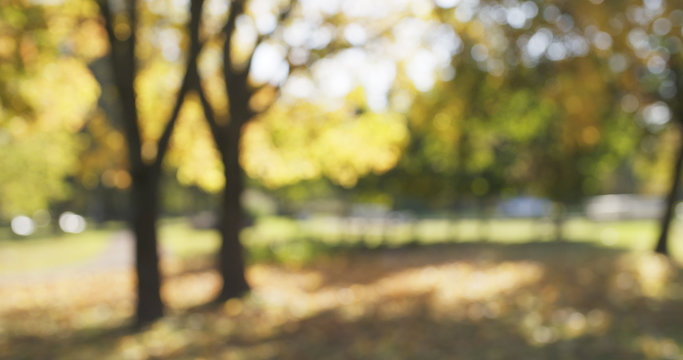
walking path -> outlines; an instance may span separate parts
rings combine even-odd
[[[53,268],[34,270],[21,273],[7,274],[0,274],[0,286],[7,285],[19,285],[53,281],[57,279],[70,278],[105,271],[131,269],[134,265],[134,259],[133,236],[129,231],[119,231],[114,233],[109,243],[99,255],[83,262],[64,265]]]

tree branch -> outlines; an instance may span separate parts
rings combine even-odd
[[[135,77],[137,73],[137,63],[136,59],[135,52],[137,33],[136,31],[138,22],[137,15],[137,8],[138,0],[130,0],[128,10],[129,23],[130,31],[130,35],[126,41],[127,47],[127,56],[128,68],[131,70],[129,75],[131,84],[133,84]]]
[[[164,157],[168,150],[173,129],[177,121],[184,100],[191,87],[191,69],[196,67],[196,54],[190,54],[184,77],[176,98],[172,112],[160,138],[157,145],[157,154],[153,166],[158,170],[160,170]]]
[[[113,26],[113,15],[109,7],[108,0],[99,0],[97,1],[107,34],[109,40],[111,51],[110,57],[112,64],[112,68],[119,99],[123,110],[123,117],[124,131],[127,141],[131,170],[136,171],[143,166],[141,151],[141,141],[140,132],[138,126],[138,118],[134,92],[134,82],[135,74],[134,59],[135,37],[133,36],[135,28],[131,26],[131,35],[124,43],[117,39]],[[132,57],[133,63],[130,62]]]
[[[281,24],[287,21],[290,17],[293,12],[294,7],[298,4],[298,0],[291,0],[289,3],[280,13],[277,20],[277,24]],[[260,34],[257,38],[254,49],[267,40],[272,36],[275,31],[265,34]],[[249,74],[253,60],[253,56],[254,52],[253,51],[247,62],[244,70]]]
[[[352,47],[346,40],[337,38],[332,40],[322,49],[308,49],[311,55],[306,62],[299,64],[293,64],[288,57],[285,57],[289,68],[289,75],[299,70],[305,70],[310,69],[311,65],[320,58],[324,56],[331,56],[339,53]],[[394,21],[387,24],[374,25],[378,28],[368,36],[366,43],[371,43],[388,37],[393,29]],[[281,86],[275,86],[266,83],[258,86],[248,88],[249,98],[254,94],[263,89],[269,86],[273,86],[275,91],[275,95],[272,101],[257,113],[268,111],[281,95]],[[289,19],[294,11],[294,7],[298,4],[298,0],[292,0],[287,7],[283,9],[278,18],[279,24],[281,24]],[[261,35],[258,38],[256,46],[270,39],[274,32]],[[248,72],[251,68],[251,64],[253,60],[253,52],[252,55],[248,60],[246,68]]]
[[[198,78],[197,71],[197,60],[203,44],[199,39],[199,31],[204,0],[195,0],[190,2],[190,20],[188,24],[188,30],[190,38],[189,54],[182,83],[176,98],[173,110],[160,138],[157,147],[157,155],[154,162],[154,167],[160,171],[165,155],[168,150],[173,129],[177,121],[182,105],[187,94],[192,87],[194,78]]]
[[[113,48],[118,42],[115,36],[113,28],[113,17],[110,9],[107,0],[98,0],[97,4],[100,10],[100,13],[104,21],[104,25],[108,38],[111,47],[112,47],[111,51],[113,56],[115,52]]]
[[[205,117],[209,126],[216,145],[221,153],[223,152],[222,145],[224,141],[222,136],[223,132],[223,127],[218,124],[213,108],[209,101],[203,88],[199,77],[197,71],[195,70],[193,75],[193,88],[197,93],[199,97]]]
[[[231,48],[232,40],[234,33],[236,29],[236,22],[238,17],[244,13],[244,0],[233,0],[231,8],[225,26],[223,27],[223,31],[225,35],[225,39],[223,55],[224,66],[232,72],[232,59]],[[228,70],[224,73],[228,74]]]

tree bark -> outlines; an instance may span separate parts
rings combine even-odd
[[[224,166],[224,173],[225,183],[220,204],[218,229],[221,237],[221,244],[217,257],[218,270],[223,281],[222,287],[214,302],[220,302],[243,295],[250,290],[245,275],[243,248],[239,238],[244,216],[240,201],[244,186],[242,175],[242,170],[239,163],[241,130],[244,123],[249,119],[246,102],[239,102],[234,97],[229,99],[231,106],[228,123],[224,126],[218,123],[212,107],[202,88],[198,74],[196,75],[195,89],[198,93],[205,117],[209,125],[217,148]],[[235,86],[246,86],[246,83],[234,82]],[[230,90],[229,94],[235,94],[234,90]]]
[[[117,14],[112,13],[108,0],[98,0],[98,4],[110,45],[113,75],[122,109],[123,132],[126,139],[130,172],[132,179],[130,205],[131,212],[130,225],[135,237],[135,255],[137,278],[136,326],[142,326],[163,316],[163,305],[160,294],[161,278],[159,268],[159,258],[157,250],[157,230],[156,225],[159,215],[159,191],[162,163],[169,146],[171,136],[186,94],[191,86],[196,73],[196,61],[202,46],[198,38],[203,0],[190,1],[190,13],[191,17],[188,30],[191,36],[190,50],[185,74],[172,111],[157,144],[157,156],[150,165],[143,160],[141,149],[142,143],[134,83],[137,75],[136,41],[137,31],[138,0],[130,0],[126,2],[126,9],[130,30],[129,38],[120,40],[115,36],[114,19]]]
[[[555,241],[564,241],[564,226],[566,218],[566,204],[563,202],[556,202],[554,206],[553,215],[553,229],[554,233],[553,237]]]
[[[671,187],[667,195],[665,206],[665,210],[660,223],[660,234],[655,248],[655,252],[665,255],[669,255],[668,242],[668,237],[674,213],[679,188],[681,173],[683,166],[683,144],[679,136],[679,146],[678,153],[675,160],[674,169],[672,175]],[[678,126],[679,135],[683,136],[683,127]]]
[[[225,186],[222,198],[219,229],[221,237],[221,245],[218,256],[219,271],[224,284],[215,300],[219,302],[242,296],[250,289],[245,277],[245,266],[243,248],[240,239],[240,233],[243,225],[244,215],[240,200],[244,189],[242,170],[239,163],[239,143],[241,128],[237,121],[231,122],[227,130],[227,136],[220,147],[224,166]]]
[[[158,217],[158,193],[159,175],[152,167],[147,167],[133,174],[131,196],[132,213],[131,224],[135,237],[135,264],[138,279],[137,283],[136,326],[139,327],[149,323],[163,316],[163,305],[160,294],[161,281],[159,267],[159,258],[157,248],[158,241],[156,225]]]
[[[209,125],[217,147],[221,155],[224,167],[225,186],[222,198],[222,208],[219,215],[219,230],[222,240],[218,256],[218,268],[223,281],[222,289],[215,300],[222,301],[241,296],[249,290],[245,275],[243,248],[239,237],[243,224],[244,216],[240,201],[244,186],[242,169],[239,163],[239,150],[242,126],[255,115],[250,107],[249,102],[255,91],[249,84],[248,78],[253,58],[253,53],[244,64],[235,65],[232,55],[232,43],[237,24],[237,20],[245,11],[245,0],[230,1],[230,10],[224,27],[225,41],[223,45],[223,74],[229,106],[229,117],[227,125],[218,124],[213,108],[202,89],[200,77],[196,74],[196,82],[194,86],[200,98],[206,119]],[[290,12],[289,6],[279,17],[281,23]],[[264,36],[259,36],[256,41],[257,45],[263,42]],[[197,37],[199,33],[194,33],[193,38]]]

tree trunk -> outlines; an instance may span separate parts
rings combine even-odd
[[[221,147],[224,166],[225,184],[221,205],[219,229],[222,238],[218,258],[219,269],[223,282],[222,288],[216,299],[217,302],[225,301],[232,298],[240,297],[250,290],[245,277],[245,266],[243,248],[240,239],[240,233],[243,224],[244,216],[240,200],[244,187],[241,168],[239,164],[239,135],[242,127],[229,125],[229,135]]]
[[[564,241],[564,225],[566,218],[566,205],[561,202],[556,202],[554,206],[553,215],[553,225],[554,237],[553,235],[555,241]]]
[[[490,228],[491,226],[491,220],[488,211],[488,207],[485,199],[479,198],[477,201],[477,211],[478,229],[479,241],[484,242],[490,241],[492,232]]]
[[[683,139],[679,139],[679,149],[675,161],[674,169],[672,175],[672,180],[670,190],[667,195],[664,213],[660,223],[660,234],[655,249],[656,252],[661,254],[668,255],[669,254],[668,243],[668,237],[674,213],[678,192],[682,168],[683,166]],[[678,127],[679,134],[683,135],[683,127]]]
[[[161,278],[159,268],[159,258],[157,246],[157,230],[156,225],[159,214],[159,193],[162,163],[170,142],[172,133],[186,95],[197,72],[196,62],[201,46],[198,38],[203,0],[189,2],[191,15],[188,29],[191,37],[188,61],[184,77],[171,114],[162,132],[157,144],[157,155],[152,164],[146,164],[142,155],[142,139],[134,84],[138,68],[136,53],[138,14],[138,1],[132,0],[126,3],[128,25],[130,32],[128,37],[124,39],[117,38],[114,28],[115,19],[118,14],[112,12],[109,1],[99,0],[97,4],[103,17],[111,52],[112,78],[117,90],[122,112],[120,119],[127,144],[129,167],[131,171],[132,183],[130,203],[130,225],[135,237],[135,254],[137,281],[136,326],[142,326],[163,316],[163,305],[160,294]]]
[[[151,167],[133,174],[131,197],[132,212],[131,224],[135,237],[135,252],[136,270],[138,279],[137,283],[136,326],[140,327],[153,321],[163,316],[163,305],[160,295],[160,284],[159,257],[157,249],[157,232],[156,225],[158,217],[158,206],[159,176]]]

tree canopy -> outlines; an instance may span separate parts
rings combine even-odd
[[[683,12],[678,1],[502,1],[466,0],[289,2],[259,0],[225,3],[211,0],[204,5],[197,36],[201,50],[196,64],[206,100],[213,110],[218,125],[226,125],[236,105],[246,106],[252,116],[240,133],[240,164],[249,178],[269,190],[322,179],[342,188],[363,187],[443,202],[456,198],[532,194],[563,202],[609,192],[638,192],[660,194],[668,191],[681,134],[676,130],[681,111],[680,97]],[[96,2],[83,0],[40,2],[11,0],[0,11],[0,100],[0,146],[3,153],[0,178],[1,212],[4,218],[35,211],[68,198],[71,192],[103,187],[128,190],[133,181],[119,109],[115,110],[115,76],[101,64],[112,50]],[[137,75],[134,82],[140,138],[139,153],[144,164],[158,159],[168,113],[181,106],[163,170],[174,174],[181,184],[217,193],[225,184],[225,170],[205,118],[201,94],[190,94],[179,103],[174,99],[183,82],[183,70],[191,52],[190,14],[185,3],[155,0],[136,3],[134,30],[122,4],[111,2],[113,39],[123,43],[135,32]],[[241,79],[250,92],[243,104],[229,104],[235,79]],[[224,76],[227,40],[232,78]],[[231,21],[233,28],[226,40],[226,24]]]

